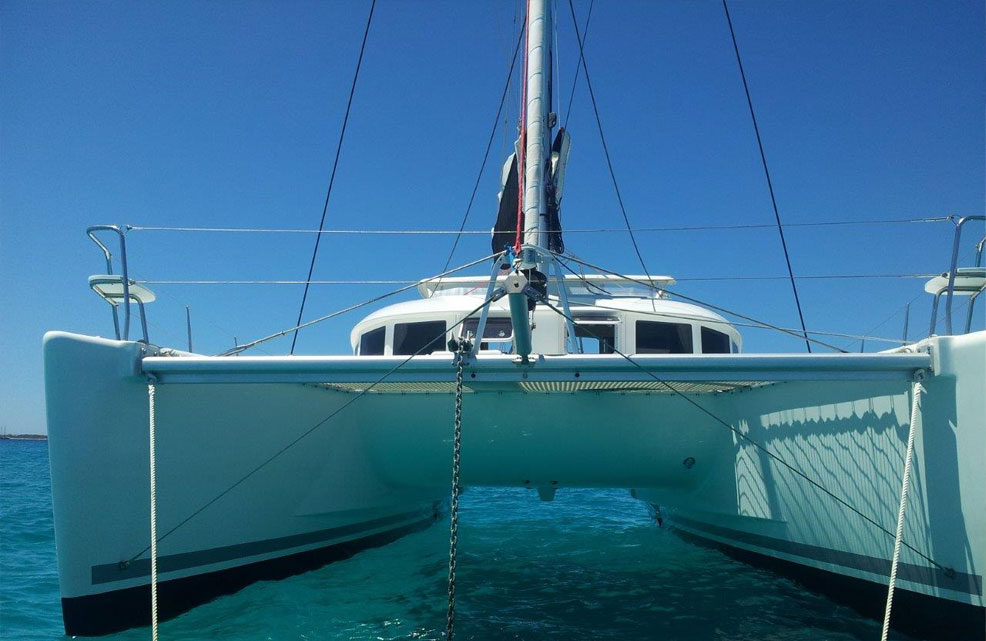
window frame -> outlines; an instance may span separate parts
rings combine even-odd
[[[684,355],[695,354],[695,325],[687,322],[661,321],[636,319],[634,324],[633,349],[635,354],[657,354]],[[678,336],[684,340],[686,344],[681,345],[687,350],[678,352],[674,351],[661,352],[659,351],[641,351],[640,340],[641,323],[675,327],[675,331],[680,333],[679,327],[687,327],[688,331],[684,334],[679,333]]]
[[[733,342],[732,338],[728,333],[704,325],[700,327],[700,344],[702,354],[728,354],[733,353]],[[706,351],[706,333],[719,335],[713,337],[709,340],[715,340],[724,341],[725,345],[719,347],[725,347],[725,351]]]
[[[383,325],[376,328],[368,330],[360,334],[357,344],[356,351],[356,356],[381,356],[386,354],[387,346],[387,325]],[[366,354],[363,350],[363,342],[366,337],[378,332],[382,334],[382,344],[379,353]]]
[[[391,354],[403,356],[420,355],[425,355],[432,354],[436,352],[446,352],[448,351],[446,338],[448,334],[448,329],[449,323],[447,319],[431,319],[393,323],[391,335]],[[403,348],[403,345],[398,346],[398,334],[400,326],[422,325],[426,324],[443,325],[443,334],[429,343],[426,347],[437,346],[430,351],[421,351],[417,350],[406,352],[398,351],[398,347]]]

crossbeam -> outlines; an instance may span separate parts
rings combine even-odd
[[[474,391],[484,384],[580,381],[653,381],[655,376],[667,381],[722,382],[768,382],[826,380],[912,380],[916,371],[932,372],[932,358],[924,353],[901,354],[777,354],[685,355],[641,354],[632,356],[635,365],[618,355],[532,355],[529,365],[519,364],[515,356],[483,354],[467,362],[467,383]],[[154,376],[160,384],[259,383],[373,383],[407,359],[399,356],[345,356],[159,357],[143,357],[141,364],[142,374]],[[414,357],[385,379],[391,382],[454,382],[455,376],[452,355],[443,353]]]

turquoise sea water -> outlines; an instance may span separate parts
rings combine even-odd
[[[462,498],[457,588],[457,638],[480,640],[523,639],[843,640],[880,638],[878,624],[776,575],[732,560],[719,552],[685,543],[669,530],[657,527],[643,504],[630,498],[625,491],[563,490],[548,504],[528,490],[472,488]],[[311,572],[279,582],[261,582],[200,607],[160,626],[161,639],[311,640],[322,639],[441,639],[445,629],[448,520],[424,531]],[[0,639],[12,641],[62,638],[46,443],[0,441]],[[103,637],[111,641],[149,639],[149,628]]]

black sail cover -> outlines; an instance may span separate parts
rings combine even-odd
[[[513,247],[516,239],[518,220],[518,181],[517,154],[513,153],[508,159],[504,166],[505,171],[502,176],[497,219],[492,233],[491,246],[492,253],[500,253],[507,247]],[[548,234],[547,246],[550,251],[563,254],[564,248],[560,218],[559,169],[564,166],[567,149],[563,149],[567,134],[564,129],[559,129],[552,145],[551,153],[554,163],[545,163],[545,170],[548,175],[546,182],[546,206]]]
[[[566,140],[567,134],[564,128],[560,128],[555,137],[551,150],[551,157],[554,162],[548,163],[548,169],[552,174],[547,182],[546,194],[547,198],[547,213],[548,249],[555,253],[564,253],[564,245],[562,237],[562,232],[559,214],[561,197],[559,181],[559,173],[564,171],[564,165],[567,159],[563,157],[567,152],[567,148],[563,151],[563,144]]]
[[[502,185],[499,197],[499,205],[497,218],[492,235],[492,254],[498,254],[508,247],[513,247],[515,243],[517,230],[518,189],[517,156],[515,152],[508,159],[504,166],[510,165],[502,178]]]

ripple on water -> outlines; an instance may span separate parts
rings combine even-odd
[[[470,488],[462,497],[457,585],[457,629],[462,637],[478,641],[512,639],[705,639],[797,641],[822,638],[840,640],[876,638],[878,625],[768,572],[747,567],[715,551],[687,544],[667,530],[656,527],[644,506],[622,491],[560,490],[552,503],[542,503],[534,492],[521,489]],[[257,583],[162,624],[162,638],[292,641],[338,639],[441,639],[445,624],[448,521],[390,544],[285,581]],[[11,641],[60,638],[62,632],[55,560],[46,444],[0,442],[0,638]],[[107,641],[145,640],[146,628],[106,637]]]

